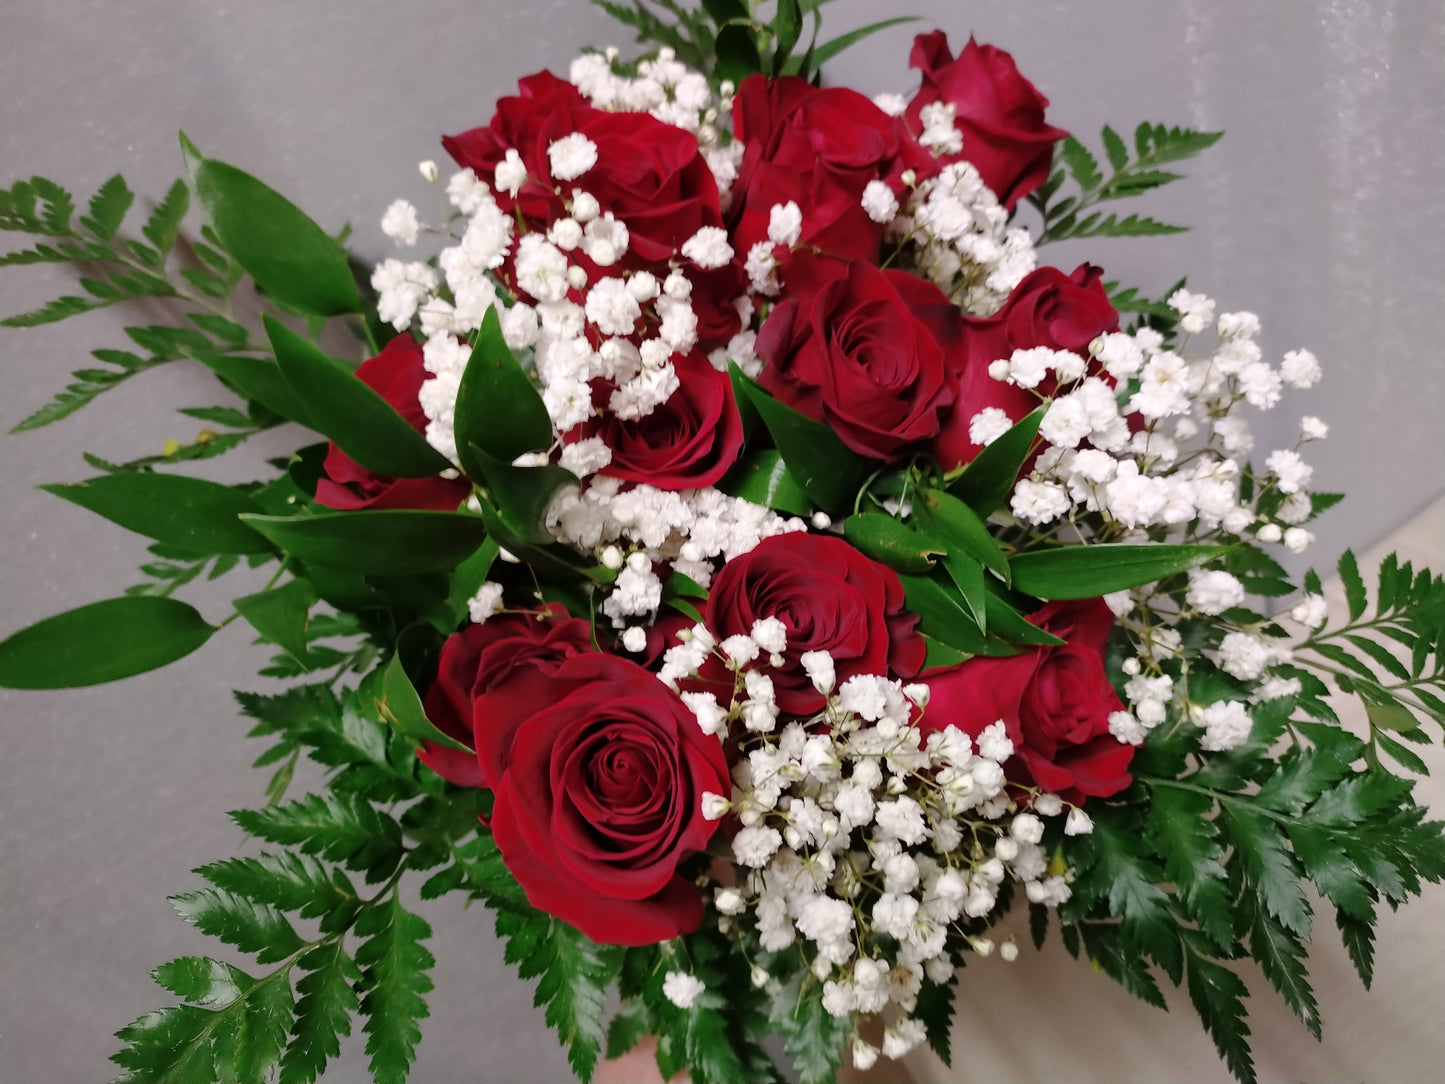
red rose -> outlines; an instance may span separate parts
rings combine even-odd
[[[482,718],[477,712],[481,697],[525,670],[549,674],[571,656],[594,653],[591,624],[581,618],[570,618],[559,604],[550,604],[539,613],[500,613],[451,635],[443,645],[436,677],[425,697],[426,717],[445,734],[478,750],[474,754],[427,742],[418,754],[423,763],[447,780],[462,786],[480,787],[493,786],[500,770],[495,759],[482,759],[482,747],[474,733],[479,726],[493,734],[508,721]]]
[[[1070,276],[1053,267],[1039,268],[1020,281],[997,314],[984,318],[964,318],[963,352],[959,375],[957,404],[935,444],[935,455],[946,470],[969,460],[982,449],[969,438],[969,424],[974,415],[988,407],[999,407],[1016,423],[1039,405],[1038,395],[1051,395],[1055,385],[1051,377],[1033,390],[992,379],[987,370],[991,361],[1009,358],[1015,350],[1041,347],[1087,354],[1088,346],[1098,336],[1118,330],[1119,318],[1104,289],[1101,268],[1082,263]],[[1098,375],[1102,370],[1092,363],[1088,375]]]
[[[941,101],[955,106],[954,123],[963,136],[962,151],[942,158],[943,163],[964,160],[975,166],[984,182],[1008,210],[1048,178],[1054,143],[1067,137],[1067,132],[1047,124],[1043,113],[1049,102],[1018,70],[1010,55],[992,46],[980,46],[972,39],[955,61],[942,30],[916,37],[909,64],[922,72],[922,85],[904,113],[911,132],[922,134],[921,112],[926,105]]]
[[[614,265],[600,269],[578,249],[568,256],[594,279],[625,270],[652,270],[661,280],[681,246],[703,226],[722,226],[716,180],[699,151],[696,136],[644,113],[602,111],[592,107],[573,85],[546,71],[522,79],[517,96],[502,98],[490,125],[445,138],[442,144],[460,166],[469,167],[490,186],[508,150],[516,149],[529,177],[514,197],[503,190],[493,192],[501,210],[520,213],[529,230],[544,232],[551,223],[566,216],[573,189],[594,195],[602,213],[610,213],[628,227],[628,249]],[[694,288],[691,301],[698,318],[699,345],[704,352],[726,344],[742,325],[732,302],[746,291],[740,259],[722,268],[707,271],[683,261]],[[553,180],[548,149],[551,143],[573,133],[581,133],[597,147],[597,162],[580,177],[567,181]]]
[[[677,868],[682,861],[704,848],[719,824],[701,816],[703,793],[729,794],[731,786],[722,743],[702,732],[692,711],[651,673],[628,660],[593,653],[566,660],[552,672],[526,667],[478,699],[476,735],[482,757],[498,763],[491,828],[504,860],[534,906],[569,923],[600,944],[645,945],[689,933],[700,925],[705,907],[697,889]]]
[[[728,375],[715,369],[700,352],[685,356],[675,355],[672,360],[680,384],[669,398],[641,419],[624,419],[611,412],[598,415],[569,433],[568,440],[599,435],[612,451],[612,460],[600,473],[665,489],[683,489],[709,486],[720,480],[737,458],[743,442],[743,429]]]
[[[318,480],[315,498],[320,505],[340,510],[375,509],[418,509],[455,510],[470,492],[470,483],[463,478],[447,479],[437,476],[418,478],[394,478],[376,474],[354,461],[332,442],[323,464],[324,477]],[[417,396],[428,375],[424,368],[422,348],[408,335],[398,335],[375,357],[359,365],[355,375],[390,404],[418,431],[424,431],[428,422]]]
[[[779,709],[790,714],[808,715],[824,707],[824,697],[814,688],[799,658],[808,651],[826,651],[834,660],[838,685],[854,675],[869,674],[913,677],[922,665],[926,646],[914,628],[919,618],[905,610],[902,584],[892,570],[865,557],[843,540],[830,536],[794,532],[768,537],[751,551],[725,564],[712,582],[705,623],[719,641],[736,634],[750,634],[757,619],[775,617],[785,625],[787,642],[781,667],[762,667],[772,680]],[[715,677],[704,670],[704,680]]]
[[[814,419],[826,422],[849,448],[873,459],[893,459],[912,445],[935,438],[955,397],[955,373],[962,344],[963,320],[957,307],[933,284],[904,271],[881,270],[859,259],[816,291],[791,295],[773,310],[759,333],[755,352],[767,362],[758,381],[778,399]],[[842,268],[837,262],[806,259],[810,262]]]
[[[745,146],[729,212],[735,249],[744,259],[755,242],[766,241],[772,206],[794,201],[803,213],[801,242],[841,259],[876,260],[884,226],[869,219],[860,202],[869,181],[885,180],[898,195],[904,190],[900,175],[910,167],[924,177],[937,170],[934,159],[909,139],[898,119],[889,116],[863,95],[845,88],[815,88],[805,80],[792,76],[768,80],[757,74],[743,81],[734,100],[734,132]]]
[[[1131,784],[1128,768],[1135,749],[1116,740],[1108,730],[1108,715],[1124,709],[1104,670],[1103,651],[1114,617],[1101,598],[1079,602],[1050,602],[1029,618],[1032,622],[1066,641],[1062,646],[1044,646],[1010,658],[973,658],[955,666],[928,671],[923,677],[932,693],[921,726],[926,730],[940,730],[951,724],[973,737],[1002,718],[1016,753],[1004,768],[1011,783],[1034,784],[1077,805],[1089,797],[1109,797]]]

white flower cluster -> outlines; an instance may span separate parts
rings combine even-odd
[[[1030,901],[1056,907],[1071,896],[1065,872],[1052,864],[1042,845],[1046,817],[1064,816],[1066,806],[1056,795],[1031,793],[1031,810],[1020,812],[1001,767],[1015,752],[1001,721],[986,729],[976,743],[954,726],[927,733],[920,729],[929,689],[870,675],[856,675],[837,685],[834,661],[824,652],[806,652],[800,660],[827,706],[810,720],[781,720],[771,679],[754,661],[777,661],[787,642],[782,621],[764,618],[750,632],[719,643],[699,624],[665,655],[661,679],[676,688],[713,656],[734,673],[734,695],[725,704],[712,692],[683,692],[703,731],[745,751],[734,767],[732,794],[703,796],[704,814],[717,819],[731,813],[741,824],[731,843],[741,882],[715,886],[713,899],[727,926],[749,929],[765,953],[798,945],[824,986],[824,1007],[836,1017],[886,1016],[884,1054],[897,1058],[922,1039],[922,1025],[911,1017],[924,976],[946,983],[958,963],[949,936],[986,956],[996,944],[978,931],[994,911],[1005,880],[1021,882]],[[1073,807],[1063,829],[1070,836],[1093,829],[1087,814]],[[860,1065],[879,1052],[865,1043],[854,1052]],[[1002,955],[1011,960],[1017,951],[1010,941]]]
[[[547,529],[561,542],[596,557],[603,565],[622,570],[601,610],[619,628],[653,618],[660,600],[661,582],[654,569],[659,566],[672,568],[706,587],[711,583],[714,559],[731,560],[753,549],[764,537],[807,528],[800,518],[785,519],[766,508],[711,488],[671,491],[640,484],[625,488],[616,478],[597,476],[584,488],[565,486],[552,500],[546,516]],[[563,452],[563,466],[568,465],[567,452],[578,445],[567,445]]]
[[[989,316],[1001,306],[1015,286],[1037,266],[1032,237],[1026,229],[1008,227],[1009,213],[982,181],[975,167],[963,161],[946,166],[939,175],[915,184],[901,213],[892,219],[888,236],[911,248],[910,262],[920,276],[932,280],[972,316]],[[873,218],[886,209],[875,192],[873,206],[866,191],[863,204]]]
[[[1240,501],[1241,460],[1254,448],[1249,423],[1238,408],[1272,409],[1279,401],[1285,384],[1306,388],[1318,378],[1318,363],[1305,351],[1292,352],[1277,370],[1264,361],[1255,339],[1260,327],[1253,313],[1229,313],[1218,317],[1218,332],[1207,353],[1192,356],[1188,351],[1213,324],[1214,301],[1180,290],[1170,300],[1191,333],[1177,349],[1166,349],[1162,335],[1151,329],[1102,336],[1090,351],[1114,383],[1086,372],[1085,360],[1070,351],[1020,350],[990,367],[993,377],[1031,390],[1050,378],[1057,382],[1039,431],[1046,444],[1030,475],[1016,486],[1010,505],[1017,520],[1037,528],[1096,512],[1119,538],[1154,527],[1202,537],[1221,530],[1302,551],[1313,536],[1298,525],[1309,517],[1311,469],[1294,449],[1277,449],[1265,459],[1265,473],[1255,477],[1251,502]],[[1260,500],[1271,491],[1286,498],[1265,514]],[[974,418],[980,431],[995,436],[996,418]]]
[[[717,132],[710,127],[718,120],[719,110],[705,76],[678,61],[672,48],[663,47],[652,60],[644,59],[636,63],[636,77],[620,76],[614,69],[614,62],[619,54],[616,48],[581,55],[570,63],[569,79],[595,108],[611,111],[646,112],[668,124],[698,134],[701,144],[716,142]]]
[[[1259,321],[1251,312],[1216,314],[1214,300],[1180,289],[1168,301],[1180,315],[1181,342],[1171,350],[1153,329],[1105,335],[1091,345],[1091,355],[1112,381],[1090,374],[1085,359],[1067,351],[1021,350],[989,367],[994,378],[1032,389],[1054,381],[1039,433],[1045,443],[1029,475],[1017,483],[1010,504],[1016,521],[1039,529],[1064,524],[1106,541],[1176,540],[1209,541],[1232,535],[1301,552],[1313,538],[1301,524],[1313,513],[1308,489],[1313,472],[1295,448],[1274,450],[1241,489],[1254,439],[1241,407],[1269,410],[1279,404],[1285,385],[1306,389],[1320,378],[1319,362],[1307,351],[1290,351],[1276,369],[1264,361],[1257,343]],[[1171,593],[1153,585],[1105,597],[1138,649],[1125,663],[1127,710],[1110,715],[1110,732],[1121,742],[1138,745],[1178,701],[1183,718],[1203,728],[1202,749],[1223,752],[1247,741],[1251,731],[1250,705],[1299,691],[1270,671],[1293,658],[1285,642],[1260,631],[1268,623],[1249,614],[1245,583],[1228,571],[1213,569],[1192,572],[1184,589]],[[1187,660],[1179,623],[1199,619],[1216,630],[1203,656],[1246,691],[1236,698],[1199,703],[1192,699],[1187,681],[1176,683],[1163,665]],[[1310,595],[1290,612],[1293,618],[1311,629],[1323,621],[1323,600]],[[983,412],[972,421],[974,439],[998,437],[1007,421]],[[1324,437],[1325,427],[1316,418],[1304,419],[1300,443]]]

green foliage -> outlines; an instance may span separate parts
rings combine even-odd
[[[774,1030],[785,1037],[784,1050],[793,1060],[800,1084],[830,1084],[843,1057],[850,1022],[833,1016],[822,1006],[822,985],[805,970],[783,984],[773,997],[769,1020]]]
[[[192,477],[160,473],[120,471],[71,485],[46,485],[42,489],[162,543],[199,554],[242,553],[266,553],[271,548],[265,539],[244,524],[238,517],[263,511],[251,498],[237,488]]]
[[[351,1034],[351,1016],[361,1007],[354,987],[362,977],[339,937],[326,941],[307,951],[296,962],[296,966],[307,973],[296,982],[297,999],[295,1019],[291,1026],[291,1038],[281,1058],[280,1084],[307,1084],[318,1076],[328,1061],[339,1053],[339,1038]]]
[[[743,458],[718,485],[723,492],[790,515],[809,516],[813,510],[806,491],[791,472],[776,449],[758,449]]]
[[[192,185],[223,248],[250,274],[259,288],[276,301],[308,315],[331,316],[360,311],[357,287],[340,245],[290,201],[249,174],[216,159],[205,158],[182,133],[182,148]]]
[[[94,603],[55,615],[13,633],[0,644],[0,687],[36,689],[72,688],[117,680],[164,666],[198,649],[216,630],[193,607],[173,599],[149,597],[122,597]]]
[[[400,827],[393,817],[378,810],[367,800],[345,792],[312,796],[258,810],[236,811],[230,815],[243,830],[268,842],[296,846],[304,853],[317,855],[328,861],[342,863],[349,869],[365,871],[369,882],[383,880],[397,868],[403,855]]]
[[[0,191],[0,229],[51,239],[0,257],[0,267],[59,262],[77,265],[78,281],[86,295],[61,297],[32,312],[6,318],[0,326],[27,327],[52,322],[122,302],[154,297],[167,298],[185,307],[179,316],[193,321],[205,334],[183,328],[154,327],[125,330],[150,353],[149,358],[120,350],[94,350],[92,356],[109,367],[81,369],[72,374],[74,383],[14,427],[17,432],[41,427],[69,416],[130,377],[163,363],[204,353],[218,357],[254,348],[249,332],[226,315],[242,270],[222,251],[197,243],[195,255],[209,257],[211,271],[167,268],[189,206],[189,189],[178,180],[141,226],[143,240],[126,238],[120,230],[135,199],[120,175],[110,178],[90,200],[88,213],[75,220],[73,198],[60,185],[37,176]]]
[[[715,88],[723,79],[737,83],[751,74],[794,75],[817,82],[822,64],[883,29],[917,20],[917,16],[897,16],[880,20],[819,43],[822,0],[777,0],[771,18],[763,18],[755,4],[736,0],[704,0],[695,8],[673,0],[633,0],[629,3],[610,0],[592,0],[617,21],[633,29],[640,44],[672,48],[680,61],[706,74]],[[811,15],[811,33],[801,54],[798,50],[804,39],[804,24]]]
[[[1341,691],[1361,697],[1371,729],[1366,756],[1371,764],[1379,764],[1383,754],[1409,770],[1424,774],[1424,762],[1400,743],[1428,741],[1422,730],[1425,723],[1445,728],[1445,578],[1427,569],[1418,570],[1392,553],[1383,560],[1375,577],[1374,610],[1370,612],[1370,592],[1353,553],[1346,551],[1336,566],[1344,588],[1349,618],[1338,626],[1325,625],[1311,633],[1296,649],[1300,665],[1328,673]],[[1308,576],[1318,591],[1318,577],[1312,572]]]
[[[948,492],[969,506],[981,518],[986,518],[998,508],[1012,490],[1021,469],[1033,450],[1036,436],[1046,408],[1041,407],[1027,415],[977,454],[949,484]]]
[[[359,988],[363,993],[360,1009],[366,1020],[364,1027],[368,1039],[366,1047],[373,1079],[379,1084],[405,1081],[414,1058],[415,1047],[420,1038],[418,1022],[429,1014],[423,996],[434,988],[428,974],[436,960],[420,943],[432,934],[427,922],[402,908],[395,889],[386,902],[365,910],[356,925],[356,933],[364,939],[355,953],[355,961],[363,968]]]
[[[308,421],[338,445],[353,460],[377,474],[393,477],[431,477],[450,465],[396,409],[355,375],[351,367],[332,358],[268,315],[262,319],[280,371],[296,400],[304,404]]]
[[[306,516],[247,515],[243,521],[295,558],[341,570],[397,576],[417,573],[449,571],[477,550],[487,536],[483,520],[470,514],[425,510],[364,509],[356,511],[324,512]]]
[[[1204,564],[1221,556],[1224,551],[1221,547],[1195,544],[1098,544],[1083,546],[1066,546],[1025,552],[1010,559],[1013,586],[1019,591],[1045,599],[1085,599],[1127,588],[1155,582]]]
[[[829,426],[809,418],[775,399],[733,364],[729,364],[735,396],[739,401],[746,400],[760,417],[789,471],[816,504],[834,514],[851,507],[869,469],[867,462],[847,447]]]
[[[1099,236],[1118,237],[1155,235],[1182,232],[1186,227],[1167,224],[1138,214],[1120,215],[1088,210],[1098,203],[1134,197],[1179,179],[1183,175],[1158,167],[1190,158],[1216,143],[1222,134],[1142,123],[1136,131],[1133,156],[1122,138],[1106,125],[1101,135],[1110,169],[1107,177],[1095,156],[1072,135],[1062,142],[1053,174],[1029,199],[1043,218],[1043,229],[1037,243]],[[1054,202],[1053,198],[1063,186],[1067,175],[1077,187],[1076,193]]]
[[[567,1048],[570,1065],[582,1081],[590,1080],[607,1038],[605,1022],[607,986],[619,976],[623,952],[615,947],[597,945],[569,925],[532,908],[521,889],[502,863],[501,855],[490,835],[481,834],[457,855],[472,894],[494,911],[497,934],[506,940],[505,959],[516,966],[521,978],[539,978],[533,1003],[545,1009],[545,1018]]]

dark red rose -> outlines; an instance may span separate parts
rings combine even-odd
[[[845,88],[817,88],[797,76],[768,80],[757,74],[742,81],[734,101],[734,132],[745,147],[729,211],[735,250],[745,259],[753,244],[767,240],[772,206],[794,201],[803,213],[801,242],[836,258],[876,260],[884,226],[871,220],[861,206],[861,197],[869,181],[884,180],[898,196],[904,189],[900,175],[910,167],[924,177],[938,170],[934,159],[909,138],[898,118],[890,117],[863,95]]]
[[[428,742],[418,753],[422,762],[446,779],[461,786],[492,787],[500,771],[494,759],[483,759],[482,748],[474,735],[479,725],[494,734],[509,721],[485,719],[478,715],[480,698],[525,670],[549,674],[570,657],[594,652],[591,624],[581,618],[570,618],[560,605],[551,604],[537,613],[497,613],[481,624],[471,624],[448,638],[443,645],[436,677],[426,694],[424,705],[428,719],[446,735],[478,750],[475,755]]]
[[[835,267],[841,272],[816,291],[790,295],[772,311],[757,337],[756,353],[767,362],[758,381],[781,401],[831,427],[848,447],[863,455],[886,460],[938,435],[955,397],[954,386],[961,356],[963,321],[959,310],[935,285],[904,271],[879,269],[859,259],[846,264],[802,258]]]
[[[1051,395],[1055,385],[1051,378],[1032,390],[992,379],[987,370],[993,360],[1008,359],[1015,350],[1044,347],[1087,355],[1089,344],[1098,336],[1118,330],[1119,318],[1104,289],[1102,269],[1083,263],[1070,276],[1053,267],[1038,268],[1021,281],[998,312],[988,318],[965,318],[957,403],[935,445],[935,455],[946,470],[972,459],[982,447],[972,442],[967,431],[972,417],[987,407],[998,407],[1016,423],[1039,405],[1038,395]],[[1087,375],[1099,375],[1103,370],[1092,363]]]
[[[825,651],[833,657],[838,685],[854,675],[871,674],[908,678],[916,674],[923,663],[925,644],[914,628],[918,616],[905,610],[902,584],[892,570],[869,559],[838,537],[794,532],[766,538],[751,551],[725,564],[712,582],[705,623],[719,641],[733,635],[750,634],[756,620],[773,616],[785,625],[787,641],[782,667],[762,666],[773,682],[778,707],[787,714],[806,715],[821,710],[826,700],[812,685],[799,659],[808,651]],[[704,670],[704,680],[718,676]]]
[[[715,178],[699,152],[696,136],[644,113],[600,111],[591,106],[573,85],[546,71],[521,79],[518,95],[501,99],[490,125],[443,138],[443,146],[460,166],[469,167],[490,186],[508,150],[516,149],[529,178],[514,197],[503,190],[494,192],[499,208],[520,213],[529,230],[542,232],[564,215],[574,189],[595,196],[603,214],[610,213],[628,227],[628,250],[612,265],[601,269],[578,250],[568,256],[594,279],[623,270],[650,270],[663,279],[679,248],[702,227],[723,225]],[[706,351],[725,345],[742,324],[732,302],[746,291],[741,257],[720,269],[704,270],[684,260],[682,265],[693,285],[692,305],[698,316],[699,347]],[[581,133],[597,146],[597,162],[581,176],[564,182],[553,180],[548,145],[573,133]]]
[[[1049,101],[1018,71],[1011,55],[990,45],[978,45],[972,37],[960,56],[955,60],[942,30],[916,37],[909,64],[922,73],[922,85],[904,113],[911,133],[922,134],[920,115],[924,107],[940,100],[956,107],[954,123],[963,136],[962,151],[942,158],[943,163],[964,160],[975,166],[984,182],[1008,210],[1046,180],[1051,167],[1053,144],[1067,137],[1068,133],[1046,123],[1044,113]]]
[[[976,657],[955,666],[927,671],[920,679],[930,686],[931,696],[920,726],[925,730],[939,730],[953,724],[974,738],[995,721],[1003,720],[1016,753],[1004,768],[1010,782],[1035,785],[1077,805],[1089,797],[1108,797],[1121,791],[1132,782],[1128,769],[1135,748],[1117,741],[1108,731],[1108,715],[1124,709],[1104,670],[1103,651],[1114,617],[1100,598],[1086,601],[1049,603],[1030,617],[1032,622],[1066,641],[1063,645],[1042,647],[1007,658]]]
[[[600,473],[665,489],[684,489],[708,486],[718,482],[736,460],[743,442],[743,430],[729,376],[713,367],[700,352],[685,356],[675,355],[672,360],[680,384],[669,398],[642,418],[627,420],[607,411],[571,431],[568,440],[599,435],[613,452],[612,460]]]
[[[315,497],[320,505],[341,510],[370,508],[455,510],[470,492],[470,483],[463,478],[447,479],[437,476],[418,478],[395,478],[379,475],[358,464],[332,442],[323,464],[324,475],[318,482]],[[417,431],[424,431],[428,422],[417,397],[428,374],[424,368],[422,348],[408,335],[402,334],[392,339],[378,356],[360,364],[355,375],[392,405]]]
[[[703,793],[730,794],[731,783],[721,742],[702,732],[691,710],[652,674],[627,659],[593,654],[570,658],[551,671],[526,667],[478,699],[478,750],[497,763],[491,828],[504,860],[534,906],[567,922],[600,944],[646,945],[691,932],[700,925],[705,907],[697,889],[678,869],[680,862],[704,848],[719,824],[701,816]]]

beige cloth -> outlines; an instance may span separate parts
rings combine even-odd
[[[1231,1079],[1184,994],[1160,978],[1171,1006],[1168,1015],[1130,997],[1115,982],[1064,952],[1055,927],[1041,953],[1033,952],[1024,920],[1012,922],[1023,949],[1016,963],[1005,963],[996,955],[970,964],[960,976],[950,1069],[925,1048],[910,1055],[906,1068],[918,1082],[1094,1082],[1227,1081]],[[1248,1004],[1256,1068],[1261,1081],[1323,1082],[1342,1081],[1398,1084],[1445,1080],[1445,887],[1428,884],[1423,896],[1393,914],[1384,905],[1377,933],[1373,992],[1364,991],[1340,942],[1329,905],[1317,908],[1309,965],[1323,1020],[1323,1041],[1317,1044],[1250,963],[1240,969],[1253,994]],[[1382,556],[1393,550],[1416,564],[1445,569],[1445,502],[1443,498],[1359,561],[1368,583]],[[1438,818],[1445,817],[1445,753],[1436,727],[1431,747],[1416,747],[1430,767],[1431,777],[1416,788],[1416,795]],[[1364,731],[1363,711],[1354,699],[1339,698],[1335,706],[1351,728]],[[1339,581],[1326,585],[1334,620],[1344,604]]]

